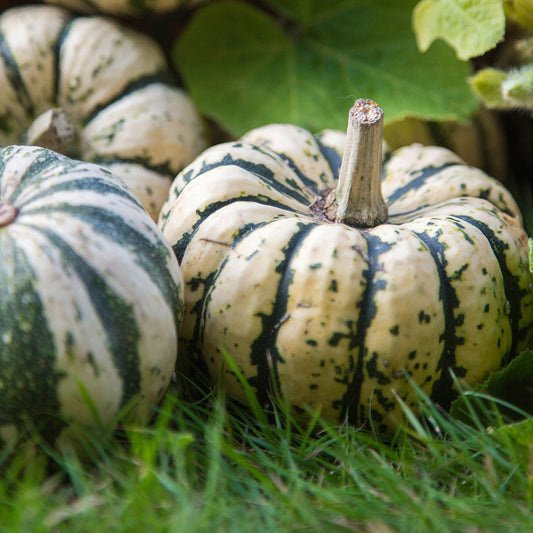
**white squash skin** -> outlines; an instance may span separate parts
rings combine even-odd
[[[116,158],[145,160],[153,167],[167,166],[171,169],[181,169],[193,160],[196,155],[206,146],[203,137],[202,125],[195,110],[190,104],[189,98],[181,89],[158,83],[153,83],[146,87],[138,90],[108,106],[94,117],[81,131],[81,141],[83,155],[89,160],[97,156],[111,161]],[[151,139],[151,145],[147,147],[146,138]],[[152,144],[158,149],[150,149]]]
[[[283,203],[287,208],[301,210],[311,215],[307,205],[286,196],[254,178],[250,173],[238,167],[228,166],[228,167],[205,172],[197,179],[192,180],[189,185],[181,194],[180,203],[191,207],[185,210],[176,209],[163,213],[162,218],[169,214],[167,226],[168,230],[166,235],[170,242],[174,242],[186,231],[198,221],[205,206],[209,205],[205,200],[222,201],[238,198],[254,196],[259,198],[263,195]]]
[[[295,193],[300,194],[305,202],[301,206],[307,206],[308,202],[312,202],[316,194],[308,189],[296,172],[290,168],[280,155],[259,144],[248,143],[245,136],[242,141],[230,142],[213,146],[207,149],[174,179],[166,204],[165,213],[161,214],[164,218],[166,212],[170,211],[169,207],[187,184],[205,171],[210,165],[217,164],[228,155],[233,161],[242,160],[249,164],[259,165],[264,167],[273,173],[273,179],[279,184],[291,188]],[[330,173],[327,182],[315,181],[318,187],[335,185]],[[309,169],[313,168],[312,155],[309,159]],[[319,163],[321,171],[325,167],[321,159]],[[315,174],[311,173],[307,177],[314,180]]]
[[[35,258],[34,268],[38,281],[35,289],[40,294],[49,325],[54,334],[59,351],[57,358],[57,369],[66,373],[66,378],[60,381],[58,393],[63,410],[60,414],[83,424],[94,423],[93,416],[87,404],[80,395],[78,381],[84,384],[103,422],[109,424],[118,411],[123,391],[123,383],[112,363],[112,357],[103,335],[101,319],[96,315],[87,289],[80,284],[80,280],[58,269],[62,259],[57,255],[47,265],[39,251],[46,248],[46,239],[41,244],[28,252],[29,257]],[[120,298],[131,306],[136,324],[142,324],[141,337],[138,342],[141,368],[141,389],[149,404],[156,403],[168,386],[177,354],[176,326],[172,312],[166,303],[164,297],[154,284],[149,273],[138,264],[136,256],[124,247],[118,246],[116,241],[103,235],[95,235],[87,224],[72,221],[70,216],[48,214],[37,216],[22,216],[19,223],[32,225],[53,230],[105,279],[110,289]],[[66,346],[61,342],[69,332],[73,337],[74,343],[71,348],[75,356],[62,352]],[[30,241],[27,235],[21,235],[19,241],[22,250]],[[78,315],[83,317],[73,326],[71,317]],[[179,281],[179,270],[174,269],[174,277]],[[94,359],[89,360],[84,356],[91,353]]]
[[[325,129],[320,131],[314,135],[315,139],[320,142],[321,145],[329,148],[335,151],[341,156],[344,150],[345,143],[346,137],[346,133],[342,131],[338,130],[329,129]],[[386,143],[384,141],[384,153],[387,153],[389,151]]]
[[[72,25],[61,47],[59,69],[58,104],[67,108],[73,120],[84,119],[101,105],[107,105],[114,96],[120,94],[130,81],[142,76],[153,75],[166,68],[166,62],[162,51],[155,41],[145,35],[130,29],[104,17],[79,17],[72,20]]]
[[[251,130],[240,139],[247,143],[268,148],[269,150],[293,161],[299,160],[298,169],[306,176],[311,177],[325,188],[335,186],[331,179],[331,169],[327,162],[322,155],[314,137],[310,136],[307,130],[290,125],[277,125],[273,124]],[[342,134],[334,140],[344,142],[345,134]],[[300,157],[303,150],[306,159]],[[330,132],[329,137],[333,142],[333,136]]]
[[[29,104],[23,105],[24,93],[14,89],[7,76],[5,64],[0,60],[0,112],[7,113],[6,128],[0,135],[1,145],[20,143],[20,136],[37,116],[50,108],[60,106],[65,110],[78,135],[78,145],[71,154],[80,159],[111,165],[119,165],[119,176],[132,189],[155,221],[173,177],[206,147],[205,125],[187,94],[180,88],[156,80],[168,67],[163,51],[157,43],[149,37],[105,17],[73,17],[61,8],[41,5],[13,8],[0,15],[0,30],[17,64],[28,94]],[[56,44],[68,20],[72,23],[61,42],[59,62],[56,66]],[[130,88],[133,82],[151,77],[155,79],[137,88]],[[146,167],[146,172],[138,171],[140,165]]]
[[[350,357],[355,361],[357,357],[357,347],[348,347],[348,338],[333,345],[329,342],[334,332],[349,330],[348,321],[352,321],[355,327],[358,313],[355,305],[362,302],[364,286],[360,281],[366,266],[363,259],[367,251],[367,243],[361,234],[339,224],[317,226],[306,237],[291,263],[293,279],[287,301],[286,318],[279,328],[277,339],[280,353],[286,364],[279,365],[280,379],[285,396],[302,406],[309,406],[313,409],[320,409],[323,416],[330,420],[338,420],[340,416],[340,407],[322,396],[322,390],[331,390],[331,398],[342,398],[346,391],[344,380],[349,379],[352,372]],[[314,366],[319,366],[311,371],[310,361],[315,361]],[[336,266],[340,263],[345,265],[341,272]]]
[[[526,345],[533,318],[533,280],[528,268],[528,246],[516,202],[501,184],[476,170],[465,168],[454,154],[445,150],[413,146],[393,153],[383,183],[386,198],[396,194],[399,200],[389,202],[390,223],[362,231],[339,224],[316,222],[310,207],[313,191],[306,190],[293,164],[320,188],[323,183],[336,183],[331,172],[324,174],[325,161],[316,149],[312,135],[297,127],[273,125],[250,132],[240,141],[210,148],[176,177],[158,223],[180,259],[185,282],[185,315],[180,337],[193,356],[203,356],[211,374],[231,395],[247,400],[241,385],[225,364],[222,348],[226,350],[265,402],[269,386],[277,387],[296,409],[317,408],[327,420],[360,423],[370,418],[381,430],[394,430],[403,418],[395,397],[396,393],[411,407],[417,400],[406,374],[425,392],[444,402],[453,385],[451,379],[440,377],[441,364],[450,365],[465,386],[473,386],[499,367],[506,356]],[[270,167],[275,177],[301,197],[300,201],[285,194],[288,210],[279,205],[283,187],[271,190],[272,206],[243,199],[262,190],[267,194],[267,181],[233,163],[229,159],[258,163],[258,174]],[[397,194],[409,181],[422,175],[429,166],[441,171],[418,186]],[[316,138],[329,139],[328,147],[341,154],[343,134],[330,132]],[[504,283],[511,283],[522,296],[510,306]],[[291,238],[300,231],[307,232],[292,251]],[[286,161],[284,177],[279,155],[269,152],[269,147],[278,150]],[[493,235],[493,246],[504,243],[500,250],[491,247],[484,233]],[[370,252],[369,245],[381,247],[380,253]],[[504,281],[502,269],[513,281]],[[250,229],[242,236],[240,230],[246,226]]]
[[[54,56],[54,44],[63,24],[70,18],[66,12],[58,8],[40,6],[38,9],[39,17],[35,16],[34,8],[28,8],[24,11],[13,9],[6,10],[0,17],[0,33],[4,35],[7,44],[18,64],[25,66],[20,72],[35,109],[36,116],[48,109],[54,98],[55,61]],[[0,134],[1,145],[13,144],[17,142],[17,134],[29,126],[32,118],[28,115],[17,94],[17,88],[13,87],[8,77],[7,68],[4,62],[0,60],[0,116],[7,116],[7,124],[13,132],[3,130]]]
[[[9,242],[16,242],[18,248],[30,262],[35,281],[31,289],[39,297],[55,349],[55,371],[61,375],[56,390],[60,411],[52,414],[61,419],[89,426],[112,423],[123,405],[126,382],[117,364],[113,350],[131,349],[138,359],[139,389],[137,396],[142,399],[132,414],[132,420],[145,421],[150,415],[154,404],[159,401],[170,382],[177,356],[177,331],[182,319],[183,279],[174,255],[158,229],[143,209],[117,178],[101,167],[85,163],[63,165],[60,161],[48,166],[41,179],[29,186],[12,202],[20,210],[14,222],[0,229],[0,251]],[[100,288],[87,286],[74,263],[61,252],[48,235],[53,235],[72,249],[82,263],[106,283],[106,294],[112,294],[129,313],[139,331],[129,345],[120,346],[122,335],[128,337],[128,322],[112,324],[112,330],[96,305],[95,294],[101,296]],[[0,177],[0,200],[8,203],[26,169],[47,151],[28,147],[12,147]],[[158,267],[168,281],[162,282],[157,273],[146,269],[152,259],[146,261],[126,242],[117,242],[113,235],[99,229],[99,219],[108,215],[120,217],[125,230],[143,239],[164,258]],[[95,177],[106,183],[117,193],[67,187],[51,192],[55,188],[74,179],[90,179]],[[2,276],[12,276],[12,285],[16,285],[17,273],[12,270],[13,259],[9,255],[2,258],[3,267]],[[0,342],[0,361],[9,356],[11,339],[6,332]],[[172,283],[177,300],[171,303],[160,283]],[[96,214],[89,220],[72,214],[85,208],[94,209]],[[107,331],[120,331],[119,340],[109,338]],[[93,406],[87,405],[83,390],[90,396]],[[26,346],[25,353],[30,354],[35,347]],[[5,435],[12,435],[12,431],[1,429]],[[40,361],[34,361],[35,368],[39,368]],[[94,419],[93,407],[99,420]]]
[[[341,398],[347,387],[338,381],[354,372],[348,363],[348,338],[335,346],[328,346],[328,341],[337,331],[349,335],[348,321],[357,322],[361,297],[366,245],[360,233],[343,225],[320,225],[307,236],[291,265],[294,270],[284,321],[278,325],[276,345],[285,363],[278,366],[280,383],[285,396],[313,408],[319,408],[327,419],[339,419],[340,407],[324,400],[320,393],[324,389],[335,398]],[[279,279],[273,272],[283,256],[281,249],[297,226],[298,218],[285,218],[254,232],[227,252],[237,217],[243,211],[233,204],[208,218],[188,247],[181,264],[185,277],[204,278],[224,261],[229,262],[210,290],[208,311],[201,321],[201,327],[206,333],[203,348],[204,354],[212,354],[207,363],[213,378],[219,374],[221,365],[220,346],[224,346],[246,377],[254,375],[255,369],[249,358],[249,341],[258,337],[262,330],[261,316],[271,314]],[[377,358],[376,369],[391,380],[391,386],[385,395],[390,402],[394,401],[392,389],[415,404],[411,389],[402,373],[406,370],[425,393],[430,394],[438,364],[444,343],[435,332],[445,329],[437,290],[439,279],[433,262],[412,232],[425,227],[425,221],[420,219],[403,227],[384,225],[375,230],[383,240],[396,243],[396,248],[384,258],[379,278],[387,281],[387,290],[377,292],[375,323],[394,324],[399,332],[393,335],[377,327],[369,329],[365,343],[369,353],[387,354],[386,358]],[[470,266],[462,275],[472,274],[474,280],[462,279],[457,288],[465,319],[456,334],[468,341],[456,348],[457,365],[469,368],[468,378],[464,385],[474,385],[486,377],[487,368],[494,370],[500,366],[502,356],[510,347],[510,327],[507,316],[486,316],[485,322],[479,322],[487,303],[496,314],[505,306],[501,274],[495,263],[486,263],[496,269],[483,277],[485,284],[479,281],[480,271],[486,265],[482,258],[492,253],[488,245],[480,239],[483,250],[475,251],[470,257]],[[223,383],[229,393],[245,401],[245,394],[235,376],[226,368]],[[372,408],[374,381],[369,377],[363,381],[361,396],[369,401],[364,410]],[[267,207],[256,209],[244,203],[246,221],[256,223],[262,219],[257,213],[273,209]],[[193,313],[186,313],[181,335],[188,339],[198,319]],[[189,311],[196,304],[204,286],[192,292],[187,284],[185,297]],[[413,339],[417,339],[416,346],[423,346],[425,353],[411,362],[407,356],[413,351]],[[402,414],[398,406],[383,422],[394,426]],[[481,323],[502,325],[484,332],[480,343],[477,326]],[[450,226],[448,236],[464,247],[464,237]],[[316,372],[310,372],[310,361],[324,360]],[[478,366],[471,360],[476,350],[484,352]],[[420,306],[405,306],[415,297]],[[421,308],[431,321],[420,320]],[[328,290],[334,279],[337,287],[335,292]],[[462,266],[450,264],[450,273]],[[483,299],[478,298],[478,291],[487,292]],[[454,206],[450,210],[457,214],[461,210]],[[280,256],[273,255],[271,250],[280,250]],[[453,258],[460,263],[464,254]],[[441,219],[438,228],[447,227]],[[481,263],[477,268],[472,265],[476,261]],[[355,349],[351,357],[358,359]]]
[[[486,198],[501,210],[511,213],[520,223],[522,219],[518,206],[509,191],[498,181],[477,168],[466,166],[456,154],[442,147],[424,146],[418,143],[397,149],[387,163],[387,172],[382,184],[383,193],[385,197],[391,198],[396,191],[423,174],[424,171],[443,168],[432,176],[426,179],[424,185],[401,196],[394,200],[394,213],[405,212],[427,205],[436,205],[447,200],[461,196]]]
[[[161,207],[168,195],[169,177],[149,169],[141,164],[113,162],[109,162],[105,165],[115,176],[127,184],[129,190],[139,199],[143,200],[143,206],[153,219],[157,217]]]
[[[128,185],[137,198],[139,198],[153,219],[157,218],[162,205],[166,199],[171,181],[175,174],[170,174],[170,169],[176,172],[193,160],[195,156],[205,148],[205,136],[202,123],[184,91],[178,88],[154,83],[145,88],[140,89],[108,106],[94,117],[87,125],[80,130],[80,147],[83,160],[104,159],[106,166]],[[154,168],[168,168],[169,172],[158,172],[150,169],[146,164]],[[120,161],[139,159],[139,164],[133,162],[125,163]]]

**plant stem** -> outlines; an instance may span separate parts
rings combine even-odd
[[[349,113],[346,143],[339,175],[339,181],[335,193],[337,208],[336,221],[344,223],[353,227],[372,227],[386,222],[388,218],[388,210],[381,192],[382,155],[383,137],[383,111],[374,101],[366,99],[357,99]]]
[[[64,153],[68,152],[69,145],[73,142],[75,135],[75,129],[63,109],[59,108],[54,108],[48,110],[37,117],[29,127],[23,139],[25,144],[33,146],[38,146]]]

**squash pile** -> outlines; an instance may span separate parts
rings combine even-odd
[[[206,146],[204,123],[186,93],[172,81],[163,51],[153,40],[105,17],[78,17],[57,6],[33,5],[5,10],[0,17],[0,249],[0,446],[34,429],[52,443],[67,437],[73,422],[88,427],[112,427],[119,412],[133,406],[129,420],[145,422],[168,387],[174,371],[178,350],[178,333],[183,313],[182,275],[175,256],[154,221],[167,194],[172,178]]]
[[[382,432],[394,431],[403,421],[401,402],[416,411],[417,400],[414,384],[445,409],[457,394],[457,385],[473,387],[529,344],[533,321],[533,275],[529,270],[528,240],[517,204],[503,185],[446,148],[416,144],[383,152],[383,111],[372,100],[358,99],[350,111],[347,132],[327,130],[314,134],[291,124],[273,124],[254,129],[238,140],[208,147],[202,119],[185,92],[172,81],[163,51],[152,39],[103,16],[76,16],[60,6],[36,5],[6,10],[0,17],[0,447],[34,428],[53,443],[68,434],[73,422],[89,426],[112,425],[120,411],[133,403],[132,420],[145,422],[167,389],[180,356],[180,371],[190,365],[206,366],[212,379],[232,396],[247,401],[245,379],[265,407],[276,397],[285,400],[298,415],[317,410],[329,422],[372,426]],[[123,1],[49,0],[75,9],[127,15],[170,10],[183,5],[183,0]]]
[[[244,387],[225,359],[229,356],[265,406],[273,394],[286,399],[297,413],[319,408],[322,416],[332,422],[371,423],[380,431],[393,431],[403,419],[398,397],[413,410],[418,402],[411,381],[445,408],[456,394],[452,375],[468,386],[475,385],[527,344],[533,319],[532,278],[528,268],[528,245],[516,203],[503,185],[477,169],[467,166],[449,149],[411,145],[388,155],[382,167],[382,111],[372,102],[359,99],[351,110],[348,132],[326,131],[316,135],[292,125],[271,125],[253,130],[239,140],[209,148],[176,177],[158,223],[180,261],[185,284],[185,314],[180,339],[191,358],[204,360],[213,380],[238,399],[247,400]]]

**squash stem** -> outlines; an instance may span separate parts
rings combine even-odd
[[[6,203],[0,202],[0,228],[7,226],[13,222],[17,218],[18,211],[13,205]]]
[[[64,110],[61,108],[54,108],[48,110],[37,117],[30,126],[21,140],[27,145],[44,147],[67,155],[75,137],[75,129]]]
[[[373,227],[386,222],[388,218],[388,210],[381,191],[383,132],[383,111],[374,101],[366,99],[358,99],[350,110],[349,115],[345,150],[339,174],[339,180],[335,193],[337,207],[336,216],[336,221],[355,227],[365,228]]]

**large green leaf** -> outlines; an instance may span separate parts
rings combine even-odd
[[[436,120],[443,119],[466,118],[475,108],[477,104],[466,82],[470,67],[456,59],[452,51],[443,43],[436,43],[426,55],[419,53],[411,26],[411,15],[415,0],[387,0],[373,1],[351,0],[296,0],[264,0],[269,12],[239,1],[220,1],[199,9],[177,42],[173,57],[187,87],[200,110],[217,121],[233,134],[239,135],[256,126],[276,122],[291,122],[315,131],[327,127],[345,129],[348,110],[356,97],[374,98],[384,109],[386,121],[393,121],[408,115]]]
[[[532,415],[533,415],[533,350],[526,350],[510,362],[506,367],[499,371],[492,374],[487,380],[484,386],[486,391],[492,396],[499,398],[507,402]]]
[[[463,60],[478,56],[495,47],[497,43],[503,39],[505,28],[505,15],[503,5],[503,0],[421,0],[413,12],[413,24],[420,50],[426,51],[436,39],[442,39],[455,49],[458,57]]]

